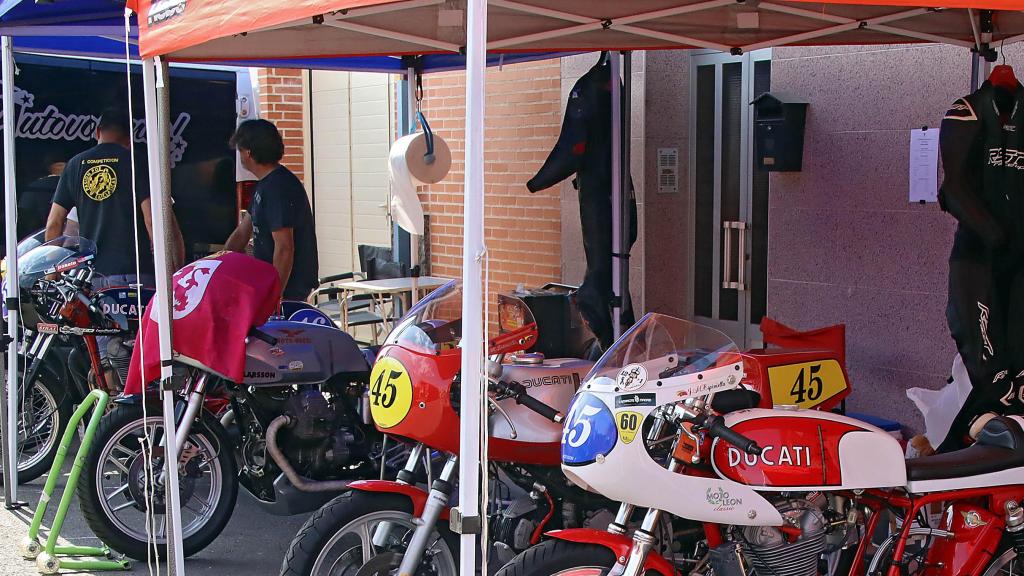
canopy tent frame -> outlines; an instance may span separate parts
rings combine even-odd
[[[478,417],[485,414],[479,410],[486,381],[482,371],[482,289],[480,261],[485,257],[482,242],[483,216],[483,100],[485,52],[487,48],[502,49],[496,44],[510,39],[497,39],[485,46],[488,3],[484,0],[467,0],[467,16],[470,32],[466,37],[465,51],[469,57],[466,66],[467,76],[466,151],[464,223],[466,231],[463,256],[464,300],[463,374],[476,374],[478,378],[463,378],[463,408],[476,407]],[[479,495],[480,449],[481,432],[485,429],[479,417],[471,418],[469,413],[464,413],[461,430],[464,443],[459,466],[471,474],[463,477],[460,483],[460,510],[468,517],[479,517],[479,502],[466,502]],[[658,48],[681,48],[706,47],[734,53],[744,50],[744,46],[737,46],[632,26],[644,20],[643,13],[622,18],[600,20],[596,29],[593,16],[577,24],[589,30],[614,30],[669,43]],[[961,46],[964,40],[892,27],[885,22],[862,24],[865,20],[849,19],[843,22],[828,21],[830,29],[845,26],[843,30],[869,28],[893,35],[895,39],[936,40]],[[147,59],[164,52],[172,56],[175,50],[144,38],[139,45]],[[348,12],[344,27],[329,26],[340,30],[354,31],[349,20],[365,14],[371,8],[354,8]],[[467,561],[475,559],[475,546],[462,546],[462,566],[474,566]],[[296,24],[305,25],[311,22],[308,16],[272,28],[286,28]],[[166,211],[154,202],[154,221],[166,218]],[[545,6],[529,6],[530,12],[542,15],[551,9]],[[480,230],[479,244],[468,241],[471,230]],[[425,39],[418,34],[407,34],[405,40],[392,34],[386,37],[408,42],[413,37]],[[314,24],[326,23],[322,13],[312,18]],[[1013,38],[1024,38],[1024,33],[1004,38],[1007,43]],[[490,5],[497,7],[506,0],[491,0]],[[587,51],[601,48],[587,45],[579,50]],[[395,6],[409,7],[412,3],[394,2]],[[463,535],[463,542],[473,542],[470,535]],[[190,56],[177,58],[184,61],[198,60]],[[437,2],[425,1],[419,5],[433,6]],[[921,14],[936,13],[931,9],[925,9]],[[475,380],[480,386],[464,385]],[[610,49],[631,47],[608,45]],[[344,3],[336,0],[331,5],[339,6]],[[563,12],[577,19],[585,17]],[[149,1],[141,0],[141,4],[148,7]],[[704,10],[712,9],[706,1]],[[691,39],[704,44],[690,44]],[[166,250],[164,246],[157,244],[159,250]],[[720,5],[734,4],[731,0]],[[822,38],[818,36],[804,40]]]

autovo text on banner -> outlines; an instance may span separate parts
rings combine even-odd
[[[34,94],[15,86],[14,92],[15,116],[17,131],[16,136],[21,138],[69,141],[90,141],[95,139],[95,132],[99,117],[87,114],[63,114],[55,104],[36,103],[36,98]],[[170,153],[172,167],[182,159],[188,144],[184,137],[184,133],[191,119],[190,113],[182,112],[171,122]],[[146,135],[146,121],[136,118],[133,122],[133,141],[138,144],[144,143]],[[0,119],[0,129],[5,128]]]

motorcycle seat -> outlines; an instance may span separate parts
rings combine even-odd
[[[952,452],[906,460],[907,480],[914,481],[948,479],[986,474],[1024,466],[1024,430],[1016,420],[1001,416],[996,416],[987,422],[979,434],[976,443],[966,448]]]

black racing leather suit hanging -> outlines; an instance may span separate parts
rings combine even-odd
[[[945,176],[940,193],[940,205],[957,219],[958,224],[950,257],[949,296],[947,310],[948,324],[971,380],[972,390],[938,451],[951,451],[963,446],[972,421],[979,415],[988,412],[1007,414],[1024,413],[1024,225],[1024,91],[1014,79],[1015,89],[998,88],[987,82],[973,94],[957,100],[943,119],[940,134],[940,145]]]
[[[613,301],[612,280],[613,257],[611,192],[612,188],[611,67],[607,53],[602,53],[600,61],[578,80],[570,93],[559,138],[539,172],[526,184],[531,193],[548,188],[576,173],[574,184],[578,191],[584,248],[587,266],[586,274],[577,294],[577,304],[582,315],[605,348],[613,342],[611,306]],[[627,241],[626,255],[636,240],[636,205],[631,178],[623,194],[628,196],[628,227],[622,231]],[[635,320],[629,295],[627,265],[624,269],[621,321],[623,327],[631,327]],[[628,119],[629,111],[623,111],[623,117]]]

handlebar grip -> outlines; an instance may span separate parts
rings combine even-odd
[[[515,399],[517,404],[521,405],[549,420],[556,423],[562,423],[564,419],[564,415],[554,408],[528,394],[525,387],[515,382],[509,383],[493,381],[492,379],[491,386],[496,392],[508,394]]]
[[[762,449],[756,442],[733,430],[726,425],[724,419],[719,416],[709,416],[704,425],[711,436],[720,438],[747,453],[754,455],[761,455]]]
[[[248,336],[264,342],[271,346],[276,346],[278,342],[277,338],[259,329],[259,328],[254,327],[249,330]]]
[[[545,418],[557,423],[561,423],[565,417],[557,410],[525,393],[516,396],[516,402],[535,412]]]

